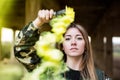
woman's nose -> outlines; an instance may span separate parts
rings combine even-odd
[[[77,40],[73,39],[72,38],[71,45],[76,45],[76,41]]]

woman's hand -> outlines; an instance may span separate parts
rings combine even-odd
[[[54,12],[51,8],[51,10],[39,10],[38,12],[38,16],[33,22],[34,25],[39,28],[42,24],[49,22],[49,20],[51,20],[54,14]]]

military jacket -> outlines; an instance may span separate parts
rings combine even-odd
[[[28,71],[32,71],[40,61],[40,58],[36,55],[36,51],[34,47],[35,43],[39,38],[40,32],[39,34],[39,29],[38,29],[35,27],[34,26],[32,22],[31,22],[27,25],[20,31],[15,40],[14,52],[16,59],[26,67]]]

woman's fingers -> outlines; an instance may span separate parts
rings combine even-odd
[[[52,10],[41,10],[38,12],[38,16],[40,20],[40,21],[47,22],[53,17],[54,13],[55,12],[51,9]]]
[[[54,12],[52,8],[50,11],[50,18],[52,18],[54,14]]]
[[[42,9],[44,10],[39,10],[38,12],[38,16],[33,22],[34,25],[38,27],[39,27],[43,24],[49,22],[49,20],[51,20],[54,14],[54,12],[51,8],[51,10],[46,10]]]

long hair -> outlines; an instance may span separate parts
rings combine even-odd
[[[81,63],[82,69],[81,74],[83,78],[83,79],[87,80],[85,79],[90,80],[97,80],[96,71],[95,70],[93,58],[92,50],[90,42],[88,37],[88,33],[86,31],[82,26],[78,24],[73,23],[70,25],[69,26],[67,29],[67,30],[71,28],[77,28],[81,33],[85,41],[85,48],[84,52],[82,56],[82,65]],[[64,54],[64,57],[63,58],[66,63],[66,55],[62,49],[62,43],[60,49],[61,50],[62,50]]]

